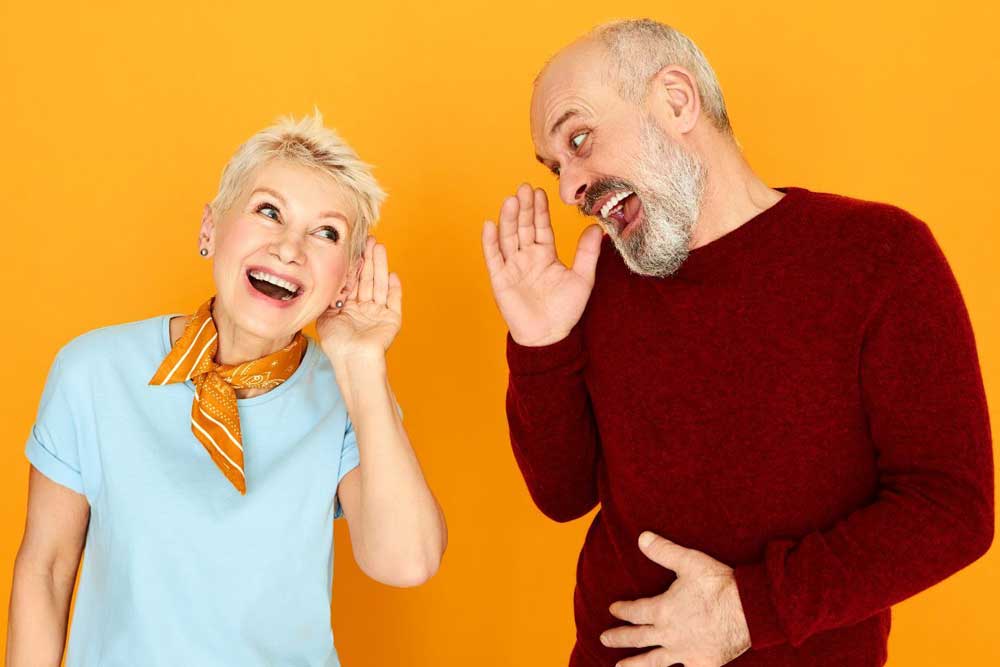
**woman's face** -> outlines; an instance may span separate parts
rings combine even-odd
[[[215,214],[207,208],[201,232],[214,259],[213,271],[217,294],[215,306],[217,320],[228,321],[242,334],[266,341],[285,341],[314,320],[347,292],[350,272],[349,237],[356,215],[354,201],[336,181],[317,170],[282,160],[272,160],[260,166],[250,178],[246,189],[228,210]]]

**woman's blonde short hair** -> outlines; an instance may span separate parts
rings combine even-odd
[[[280,117],[273,125],[257,133],[240,146],[223,170],[218,192],[210,204],[216,215],[226,211],[244,191],[250,178],[257,168],[273,159],[281,159],[315,169],[329,176],[354,196],[357,204],[357,218],[351,226],[349,234],[349,249],[352,260],[361,256],[369,232],[378,220],[380,207],[386,195],[373,176],[369,165],[361,161],[355,152],[335,131],[324,126],[321,113],[316,109],[312,115],[297,119],[291,116]]]

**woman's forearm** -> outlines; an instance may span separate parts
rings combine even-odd
[[[68,615],[75,577],[75,569],[70,573],[61,573],[55,568],[33,563],[19,554],[15,564],[8,620],[6,658],[6,667],[58,667],[61,663],[65,644]]]
[[[379,573],[376,578],[400,585],[420,584],[436,571],[447,542],[446,525],[440,508],[427,484],[396,407],[388,380],[384,355],[372,355],[342,360],[334,364],[338,382],[357,436],[360,453],[360,531],[352,525],[352,541],[359,564],[370,573]]]

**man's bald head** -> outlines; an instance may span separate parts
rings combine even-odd
[[[644,101],[648,93],[650,80],[662,69],[670,65],[679,65],[690,72],[697,87],[703,111],[717,129],[731,135],[732,131],[720,85],[714,71],[703,54],[690,38],[670,26],[648,19],[634,19],[613,22],[597,26],[587,34],[560,51],[544,65],[535,81],[536,87],[550,73],[557,71],[561,74],[568,70],[579,77],[580,70],[589,71],[590,76],[599,75],[600,79],[594,83],[613,86],[622,98],[634,104]]]

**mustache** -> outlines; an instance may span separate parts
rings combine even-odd
[[[598,201],[607,195],[625,190],[636,192],[636,188],[630,183],[622,179],[614,178],[604,178],[596,181],[589,186],[586,190],[583,201],[577,206],[582,214],[586,216],[594,215],[597,213],[594,209]]]

